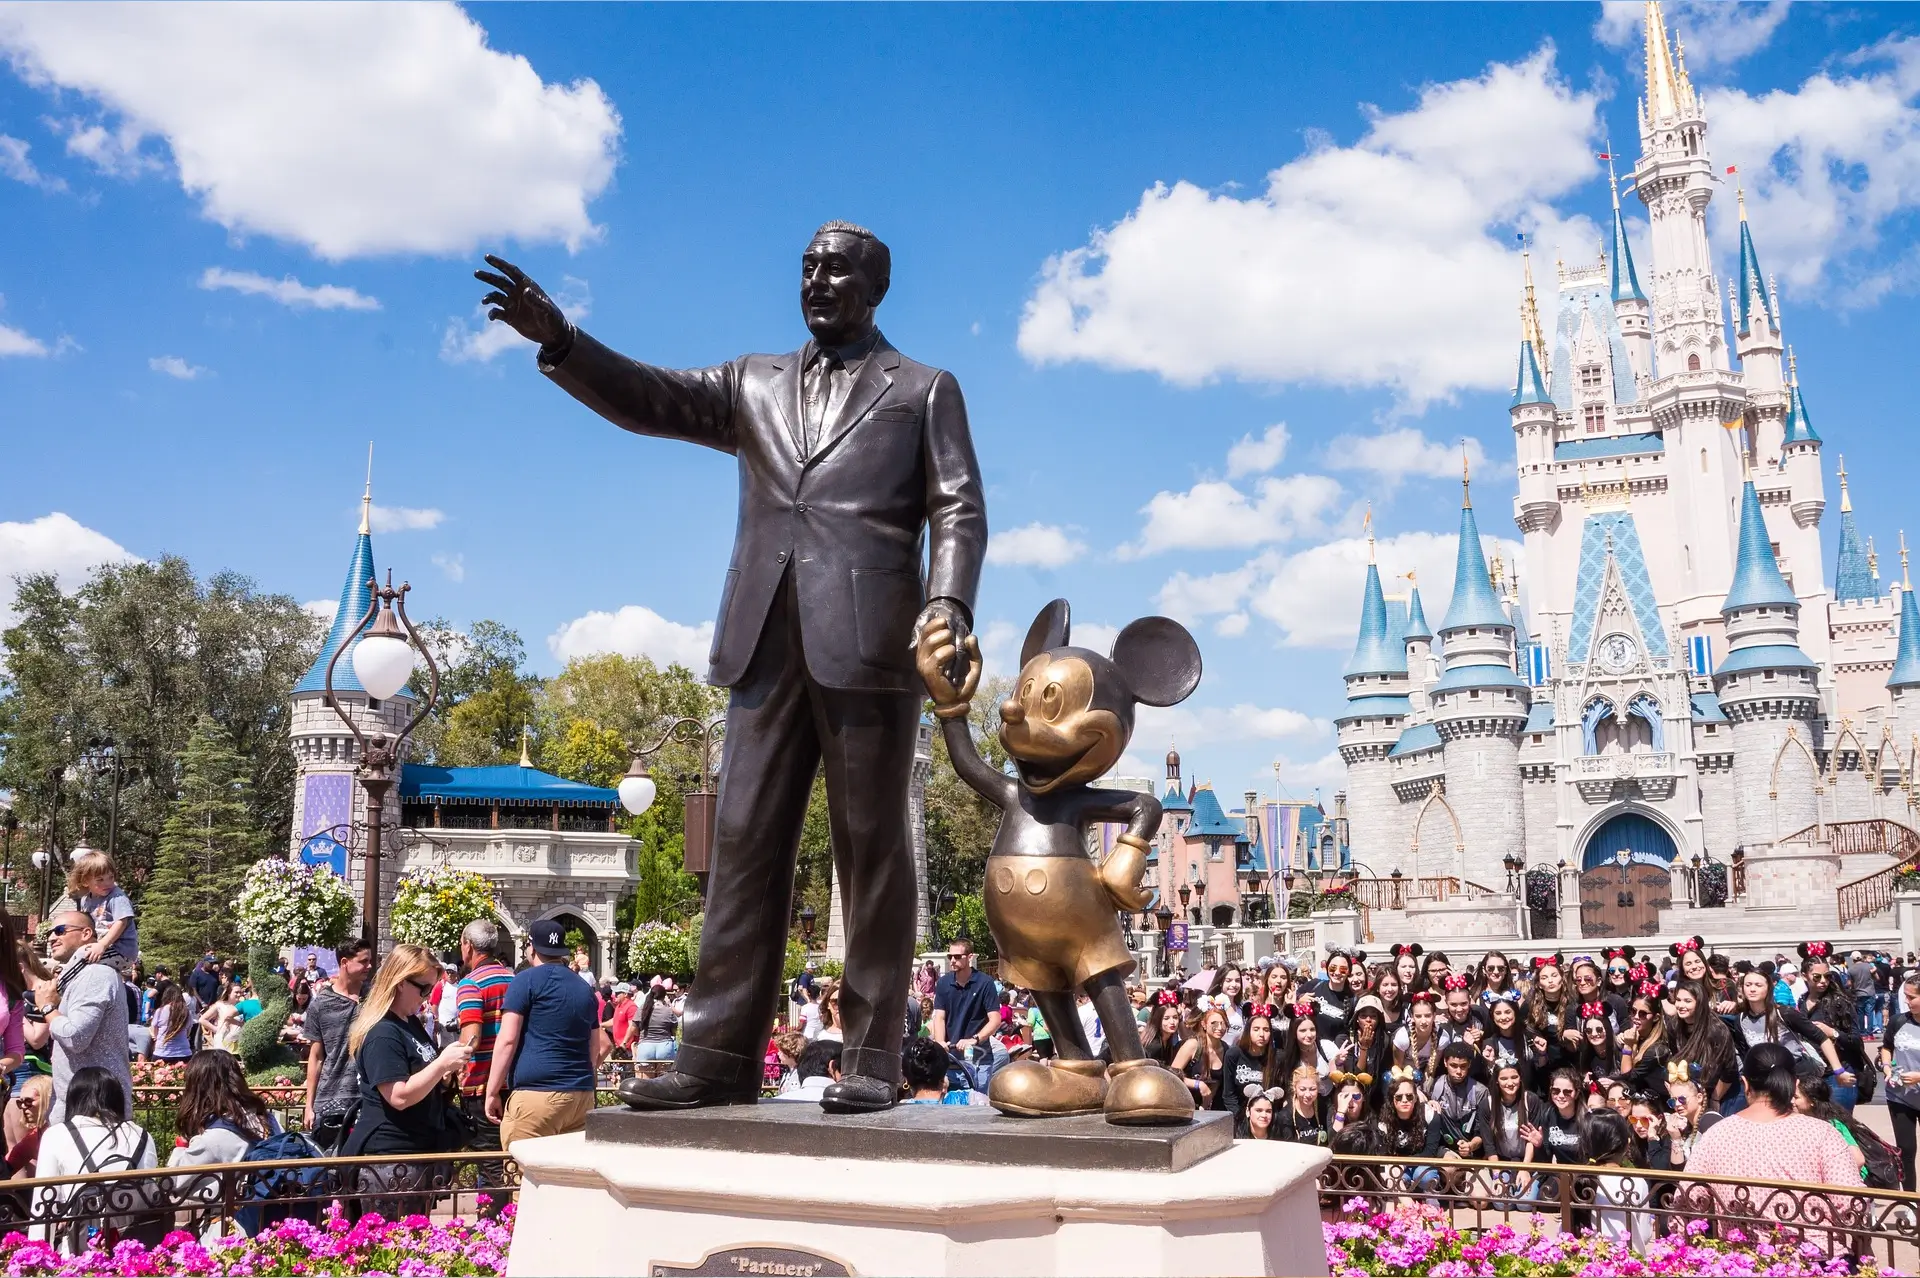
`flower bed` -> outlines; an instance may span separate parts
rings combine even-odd
[[[335,1206],[320,1224],[289,1220],[266,1228],[256,1238],[234,1237],[203,1245],[190,1234],[177,1230],[152,1249],[131,1241],[122,1241],[109,1252],[97,1250],[66,1258],[47,1245],[12,1232],[0,1240],[0,1273],[25,1276],[248,1275],[381,1275],[403,1278],[504,1274],[515,1208],[509,1203],[498,1219],[433,1221],[416,1214],[391,1223],[372,1213],[350,1223]]]
[[[1358,1199],[1341,1218],[1323,1225],[1328,1265],[1335,1278],[1400,1275],[1430,1275],[1434,1278],[1460,1278],[1471,1275],[1524,1275],[1528,1278],[1553,1278],[1557,1276],[1778,1275],[1784,1278],[1806,1275],[1889,1277],[1898,1271],[1879,1268],[1873,1260],[1830,1256],[1824,1248],[1775,1234],[1751,1234],[1731,1229],[1723,1240],[1709,1237],[1707,1221],[1690,1222],[1686,1236],[1656,1237],[1643,1254],[1595,1235],[1549,1232],[1546,1220],[1537,1217],[1524,1229],[1505,1224],[1484,1230],[1461,1230],[1452,1225],[1443,1211],[1426,1205],[1401,1206],[1390,1212],[1369,1213]]]

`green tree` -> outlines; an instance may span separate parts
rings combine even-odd
[[[557,739],[544,740],[539,762],[546,770],[569,780],[602,787],[615,787],[628,768],[630,759],[625,742],[619,733],[599,726],[588,719],[570,719],[560,728]]]
[[[636,869],[639,882],[634,892],[625,900],[618,924],[623,934],[646,922],[680,923],[701,909],[698,880],[684,870],[684,836],[681,830],[671,827],[652,810],[627,822],[627,832],[637,841]]]
[[[218,725],[243,763],[249,821],[272,845],[283,846],[289,834],[295,765],[287,737],[288,692],[313,659],[320,640],[320,623],[289,596],[262,594],[242,575],[221,572],[201,582],[182,558],[167,557],[154,562],[102,566],[71,596],[49,575],[28,575],[17,581],[13,610],[19,621],[0,636],[0,791],[11,790],[22,825],[41,831],[54,816],[56,851],[74,846],[83,820],[96,847],[106,843],[113,786],[111,769],[85,766],[89,744],[111,738],[123,770],[117,849],[129,891],[139,901],[171,806],[181,791],[181,756],[202,715]]]
[[[521,757],[522,733],[531,723],[536,710],[536,679],[502,667],[493,671],[485,685],[452,708],[446,719],[437,761],[448,766],[482,766],[516,762]]]
[[[418,627],[441,672],[439,695],[430,716],[416,729],[412,739],[414,759],[446,766],[477,766],[517,761],[523,729],[533,722],[541,680],[525,671],[525,644],[517,632],[496,621],[481,618],[463,632],[437,617]]]
[[[224,729],[205,714],[198,721],[181,760],[179,793],[164,822],[158,860],[141,913],[141,949],[152,961],[183,970],[204,951],[235,954],[240,946],[233,905],[249,867],[264,854],[264,839],[251,817],[249,785],[243,762]]]

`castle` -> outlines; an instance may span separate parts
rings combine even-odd
[[[1772,279],[1763,273],[1740,196],[1738,273],[1724,282],[1714,271],[1704,218],[1721,182],[1708,155],[1706,115],[1656,1],[1648,3],[1639,159],[1627,182],[1650,218],[1650,260],[1636,269],[1613,184],[1610,242],[1594,265],[1559,267],[1551,330],[1543,325],[1530,263],[1526,263],[1512,420],[1518,488],[1513,514],[1525,545],[1518,575],[1486,556],[1469,489],[1462,508],[1453,594],[1433,631],[1416,583],[1390,596],[1370,553],[1357,643],[1345,671],[1347,706],[1336,722],[1354,861],[1371,877],[1395,880],[1396,904],[1454,894],[1505,898],[1510,922],[1523,889],[1546,936],[1643,935],[1697,929],[1667,912],[1684,904],[1747,911],[1746,925],[1766,926],[1757,910],[1798,908],[1804,927],[1855,927],[1891,905],[1851,880],[1882,877],[1914,850],[1912,772],[1920,742],[1920,611],[1906,575],[1882,592],[1872,550],[1862,544],[1839,468],[1839,559],[1828,583],[1819,532],[1828,504],[1822,440],[1807,409]]]

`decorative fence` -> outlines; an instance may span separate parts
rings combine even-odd
[[[495,1212],[518,1194],[519,1170],[511,1158],[501,1153],[464,1152],[219,1164],[181,1169],[122,1170],[69,1177],[7,1181],[0,1189],[0,1234],[17,1231],[73,1249],[99,1229],[152,1245],[176,1228],[200,1235],[220,1225],[220,1232],[255,1232],[264,1224],[294,1216],[315,1220],[336,1200],[352,1215],[375,1211],[390,1221],[412,1214],[471,1217]]]
[[[1449,1159],[1432,1161],[1379,1156],[1337,1155],[1321,1176],[1322,1209],[1337,1215],[1358,1198],[1379,1209],[1401,1202],[1426,1202],[1449,1212],[1458,1226],[1480,1228],[1536,1213],[1555,1218],[1563,1231],[1595,1228],[1599,1211],[1648,1218],[1654,1234],[1682,1234],[1697,1221],[1721,1238],[1731,1230],[1789,1232],[1833,1255],[1875,1256],[1884,1264],[1910,1268],[1920,1256],[1920,1193],[1696,1175],[1683,1171],[1607,1170],[1552,1164],[1523,1164]]]

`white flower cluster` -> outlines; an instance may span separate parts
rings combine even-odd
[[[354,900],[345,882],[328,868],[304,865],[272,857],[254,864],[248,872],[240,895],[234,902],[239,933],[248,944],[278,947],[299,945],[334,946],[347,937],[354,919]]]
[[[458,949],[460,934],[467,924],[478,919],[497,917],[498,910],[491,883],[484,875],[443,866],[408,872],[400,879],[388,917],[393,937],[399,942],[418,945],[438,953],[450,953]]]

